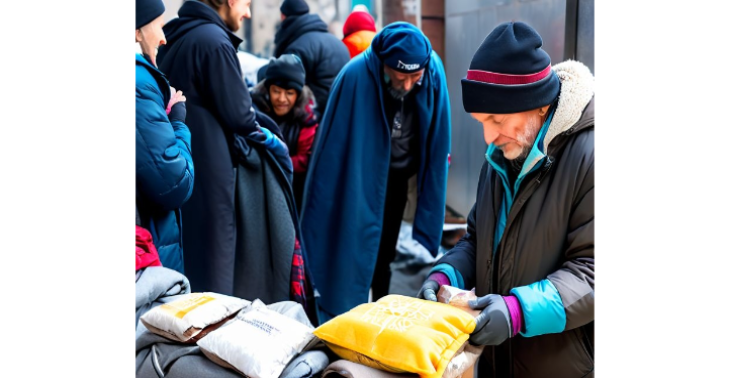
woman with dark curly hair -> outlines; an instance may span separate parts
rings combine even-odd
[[[292,54],[285,54],[277,59],[273,59],[265,69],[264,79],[252,89],[252,97],[254,105],[261,112],[272,118],[279,126],[289,149],[294,171],[293,187],[297,208],[301,210],[301,204],[308,163],[311,156],[315,134],[318,126],[318,121],[314,112],[316,101],[312,92],[305,84],[305,70],[299,57]]]

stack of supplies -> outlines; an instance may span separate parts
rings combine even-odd
[[[462,350],[475,326],[475,318],[468,313],[449,305],[398,295],[387,295],[376,302],[361,305],[327,322],[315,330],[314,334],[324,341],[329,348],[342,358],[374,368],[395,373],[416,373],[422,378],[441,378],[455,355]]]

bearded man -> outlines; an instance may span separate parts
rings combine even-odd
[[[395,248],[407,199],[409,178],[417,176],[418,195],[413,232],[414,238],[435,256],[438,250],[444,223],[448,160],[450,148],[450,106],[443,65],[426,36],[416,26],[398,21],[387,26],[375,36],[370,47],[350,61],[343,69],[333,84],[327,108],[321,121],[305,187],[301,227],[316,289],[318,293],[319,321],[323,322],[367,301],[371,286],[373,301],[388,294],[391,274],[389,265],[395,259]]]
[[[549,55],[542,49],[542,39],[534,29],[522,22],[510,22],[498,26],[488,35],[474,55],[462,86],[464,108],[482,127],[487,149],[478,184],[476,202],[469,215],[467,233],[453,249],[437,262],[417,295],[422,298],[435,301],[441,284],[468,290],[474,288],[478,298],[469,305],[481,311],[470,339],[471,344],[485,345],[477,369],[478,377],[593,377],[594,267],[594,145],[593,76],[584,64],[568,61],[552,66]]]

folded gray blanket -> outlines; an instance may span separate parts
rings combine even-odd
[[[139,318],[145,313],[151,309],[164,303],[163,298],[173,296],[190,293],[191,291],[188,279],[180,273],[171,269],[159,266],[144,268],[135,284],[136,298],[136,323],[139,323]]]

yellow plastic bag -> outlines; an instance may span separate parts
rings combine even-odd
[[[423,378],[436,378],[441,377],[452,358],[462,347],[475,327],[475,320],[473,316],[453,306],[399,295],[389,295],[373,303],[363,304],[333,319],[317,328],[313,333],[325,342],[336,354],[345,359],[378,369],[399,373],[407,372],[419,374]]]

